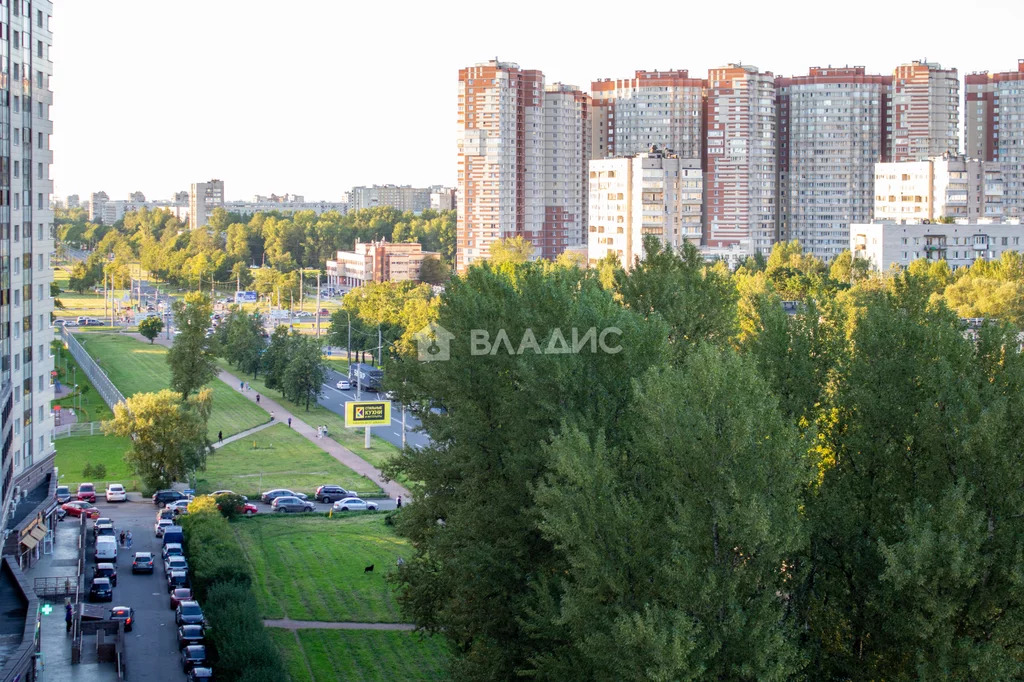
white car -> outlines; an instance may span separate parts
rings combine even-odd
[[[106,488],[105,497],[107,502],[127,502],[127,494],[123,485],[121,484],[111,484]]]
[[[378,510],[377,504],[372,502],[367,502],[359,498],[353,497],[349,497],[340,500],[334,503],[332,507],[333,511],[353,511]]]
[[[192,499],[193,498],[188,498],[169,503],[167,504],[165,508],[170,509],[176,515],[187,513],[187,508]]]
[[[243,502],[248,502],[247,496],[238,494],[230,490],[218,490],[209,494],[214,497],[224,494],[228,494],[237,495],[242,498]]]
[[[340,390],[351,390],[351,382],[347,379],[342,379],[337,382],[336,387]]]
[[[170,527],[175,525],[173,521],[168,519],[162,519],[157,521],[155,525],[155,536],[159,538],[163,536],[166,529]]]

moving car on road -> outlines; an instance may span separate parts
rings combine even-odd
[[[154,569],[154,559],[152,553],[148,552],[136,552],[133,559],[132,566],[132,573],[153,573]]]
[[[86,501],[92,503],[96,503],[96,498],[95,485],[92,483],[81,483],[78,488],[76,499],[80,501]]]
[[[161,507],[178,500],[189,499],[189,496],[177,490],[160,490],[153,494],[152,499],[154,504]]]
[[[303,500],[293,496],[283,496],[274,499],[271,505],[275,512],[310,512],[315,511],[315,504],[311,502]]]
[[[317,488],[313,498],[324,503],[329,503],[351,497],[358,497],[355,493],[336,485],[322,485]]]
[[[131,632],[134,622],[134,608],[127,606],[117,606],[112,608],[111,609],[109,619],[115,621],[123,621],[125,624],[125,632]]]
[[[178,625],[183,625],[187,624],[194,625],[205,625],[205,618],[198,602],[194,601],[182,601],[176,609],[175,620]]]
[[[350,390],[352,386],[351,382],[347,379],[343,378],[336,383],[336,388],[340,390]]]
[[[275,489],[262,493],[261,497],[261,501],[266,504],[271,504],[276,499],[280,497],[296,497],[300,499],[305,500],[307,496],[305,494],[297,493],[287,489]]]
[[[377,510],[378,506],[376,503],[368,502],[356,497],[348,497],[334,503],[332,507],[333,511],[356,511]]]
[[[183,625],[178,628],[178,642],[179,650],[189,645],[203,644],[205,639],[204,627],[200,625]]]
[[[108,486],[105,492],[105,496],[108,503],[113,502],[127,502],[127,492],[122,484],[115,483]]]
[[[182,649],[181,655],[181,659],[183,671],[187,672],[193,667],[206,665],[206,649],[204,645],[188,645]]]
[[[113,595],[113,587],[109,578],[94,578],[91,584],[88,597],[90,602],[99,601],[112,601]]]
[[[73,501],[62,505],[61,509],[69,516],[78,517],[84,515],[90,518],[98,518],[100,515],[100,510],[88,502],[78,501]]]

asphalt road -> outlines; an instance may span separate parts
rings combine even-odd
[[[356,399],[356,389],[345,390],[337,389],[336,383],[346,376],[332,369],[328,373],[328,380],[322,387],[323,391],[318,403],[343,418],[345,413],[344,402]],[[393,422],[388,426],[372,426],[371,434],[382,438],[400,448],[402,447],[402,414],[401,405],[393,401],[391,413]],[[429,445],[429,436],[418,430],[420,423],[407,409],[406,414],[406,444],[419,448]],[[362,391],[361,400],[380,400],[385,398],[383,393]]]

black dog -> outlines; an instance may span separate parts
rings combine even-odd
[[[366,573],[373,572],[374,568],[373,564],[370,565],[364,568],[364,573]]]

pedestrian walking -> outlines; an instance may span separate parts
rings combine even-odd
[[[318,424],[317,431],[317,436],[318,438],[322,438],[322,426],[319,426]]]
[[[244,381],[240,381],[240,391],[244,391]]]
[[[67,599],[65,607],[66,633],[70,633],[72,628],[73,612],[73,607]]]
[[[126,544],[128,549],[131,549],[133,545],[133,538],[132,533],[129,529],[126,534]]]
[[[126,537],[125,531],[122,530],[119,535],[120,547],[125,547]]]
[[[289,416],[287,421],[289,429],[292,425],[292,417]]]
[[[218,440],[221,442],[223,442],[223,436],[222,431],[218,431]]]
[[[401,510],[402,506],[402,500],[401,495],[397,497],[396,508]]]
[[[256,394],[256,403],[259,404],[260,402],[260,395],[258,394]]]

